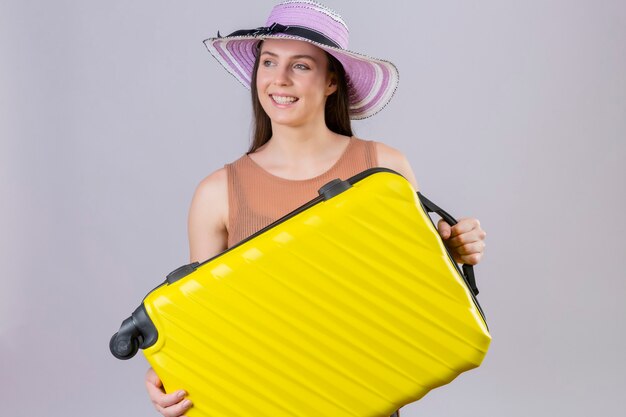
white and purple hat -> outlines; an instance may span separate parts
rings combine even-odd
[[[398,85],[399,75],[397,68],[390,62],[370,57],[347,50],[349,31],[341,16],[332,10],[314,1],[308,0],[288,0],[277,5],[273,8],[267,21],[266,26],[248,30],[240,30],[223,37],[218,33],[217,37],[208,39],[204,42],[209,51],[222,65],[229,72],[246,87],[250,88],[252,73],[257,51],[257,42],[262,39],[294,39],[312,43],[335,57],[344,67],[348,82],[350,102],[349,113],[351,119],[362,119],[372,116],[384,108],[391,99]]]

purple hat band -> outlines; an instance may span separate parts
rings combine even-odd
[[[222,38],[218,31],[218,36],[204,41],[209,51],[223,67],[249,89],[257,50],[256,45],[260,39],[292,39],[309,42],[319,47],[335,57],[343,66],[347,76],[350,100],[349,111],[350,119],[363,119],[371,116],[382,110],[391,99],[397,87],[399,79],[397,68],[390,62],[370,57],[347,50],[349,30],[342,18],[335,12],[316,2],[309,0],[290,0],[282,3],[274,7],[267,20],[266,27],[236,31]]]

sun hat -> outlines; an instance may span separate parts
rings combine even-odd
[[[391,62],[374,58],[348,50],[348,27],[340,15],[320,3],[309,0],[287,0],[273,7],[265,26],[253,29],[236,31],[226,36],[221,36],[218,31],[217,37],[206,39],[204,43],[209,51],[227,71],[249,89],[259,40],[264,39],[293,39],[312,43],[335,57],[344,67],[348,83],[349,95],[349,114],[351,119],[362,119],[372,116],[384,108],[391,99],[398,85],[399,75],[397,68]]]

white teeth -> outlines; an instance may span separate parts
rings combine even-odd
[[[273,100],[279,104],[288,104],[294,102],[299,99],[295,97],[276,96],[272,95]]]

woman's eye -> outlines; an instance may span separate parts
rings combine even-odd
[[[308,70],[310,68],[307,65],[303,64],[298,64],[294,65],[295,68],[304,70]]]
[[[264,60],[262,64],[263,64],[263,66],[267,67],[272,65],[272,62],[268,60]]]

